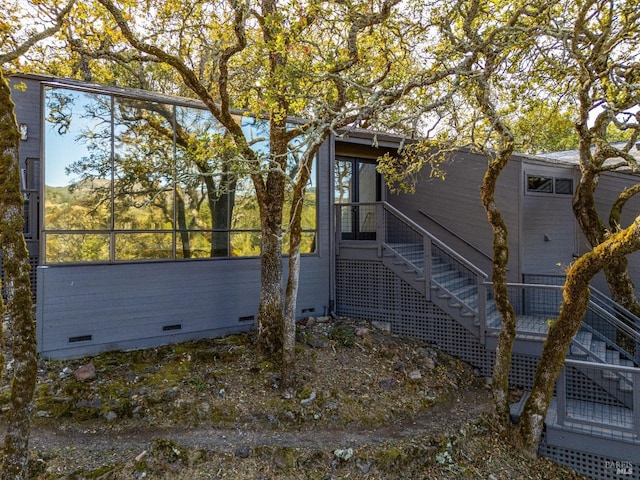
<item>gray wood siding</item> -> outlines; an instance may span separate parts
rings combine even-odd
[[[16,118],[18,123],[27,125],[28,139],[20,142],[19,151],[21,169],[26,171],[26,158],[40,160],[41,136],[41,88],[39,82],[34,79],[10,77],[9,82],[15,107]],[[34,231],[27,239],[27,245],[30,255],[37,258],[39,254],[39,246],[37,241],[31,239],[32,234],[37,239],[37,224],[36,219],[38,215],[38,204],[36,196],[32,196],[32,200],[36,200],[30,208],[30,214],[34,220],[31,225]],[[40,178],[29,178],[29,183],[37,187],[40,183]]]
[[[28,131],[28,140],[20,142],[20,156],[22,163],[27,157],[40,158],[41,124],[41,91],[39,82],[31,79],[11,77],[10,81],[10,85],[15,107],[15,112],[18,123],[23,123],[27,125]],[[26,86],[23,90],[22,85]]]
[[[108,350],[139,348],[195,338],[210,337],[249,329],[255,326],[255,321],[240,320],[244,317],[257,317],[260,283],[260,268],[258,259],[224,260],[106,265],[40,267],[38,271],[38,299],[37,326],[39,350],[43,356],[55,358],[77,357]],[[304,257],[301,268],[301,288],[298,297],[298,312],[301,317],[303,309],[314,309],[312,315],[325,314],[328,303],[328,269],[324,257]],[[84,337],[87,341],[72,341]]]
[[[573,255],[578,253],[577,226],[572,208],[572,195],[527,193],[524,184],[527,175],[533,175],[546,176],[554,178],[570,178],[574,180],[574,189],[576,184],[575,168],[568,166],[562,166],[546,165],[534,162],[524,162],[522,168],[523,197],[522,218],[522,246],[523,274],[554,275],[564,275],[564,270],[574,259]]]
[[[483,156],[461,152],[445,165],[446,176],[444,180],[430,179],[421,182],[417,188],[415,194],[388,195],[389,201],[411,218],[485,271],[490,275],[491,262],[476,250],[490,256],[492,252],[492,232],[481,202],[480,189],[487,162]],[[519,163],[515,161],[508,166],[500,177],[496,199],[509,229],[509,245],[511,250],[509,272],[509,281],[520,281],[519,270],[518,244],[519,216],[518,206],[519,192]],[[443,226],[455,233],[449,233],[418,211],[422,210]],[[471,248],[465,242],[475,247]]]

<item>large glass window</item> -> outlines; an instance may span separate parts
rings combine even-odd
[[[110,260],[110,239],[108,233],[112,223],[111,184],[111,100],[109,96],[63,89],[47,89],[46,101],[45,154],[46,162],[44,173],[44,231],[49,232],[43,237],[45,242],[45,256],[48,262],[106,261]]]
[[[49,230],[103,230],[111,228],[111,113],[111,102],[108,96],[61,89],[49,90],[46,99],[45,155],[46,161],[44,181],[44,229]]]
[[[45,88],[44,242],[45,263],[74,262],[100,262],[182,259],[260,255],[260,217],[250,173],[242,163],[230,137],[210,113],[203,109],[57,87]],[[314,166],[303,207],[303,254],[315,251],[317,213],[316,174]],[[255,151],[268,158],[268,122],[238,116],[238,121]],[[296,173],[296,158],[292,155],[289,170],[293,182]],[[290,199],[292,182],[289,182],[286,194]],[[286,234],[287,211],[283,230]]]

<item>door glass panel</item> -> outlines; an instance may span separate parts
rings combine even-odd
[[[352,189],[353,165],[351,161],[345,161],[339,160],[335,162],[335,203],[349,203],[353,201]]]
[[[350,203],[354,201],[354,197],[352,185],[353,175],[353,161],[336,160],[335,165],[334,179],[335,183],[334,194],[336,204]],[[353,223],[352,208],[343,206],[340,210],[341,230],[344,236],[353,234]]]
[[[359,162],[358,171],[358,201],[361,203],[372,203],[377,201],[377,178],[376,165],[372,163],[365,163]]]
[[[377,201],[377,178],[376,165],[372,163],[368,163],[358,162],[358,200],[360,204],[358,215],[358,230],[361,238],[369,238],[371,233],[375,235],[377,222],[376,219],[376,207],[373,203]]]

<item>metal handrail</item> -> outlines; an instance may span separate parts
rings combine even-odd
[[[418,212],[424,216],[444,230],[459,240],[463,243],[471,248],[485,258],[492,262],[493,260],[492,256],[483,251],[478,247],[474,245],[437,220],[427,213],[421,209],[418,209]]]
[[[440,240],[390,204],[386,202],[380,202],[383,204],[383,208],[388,211],[425,237],[429,238],[431,242],[436,245],[461,264],[470,270],[486,280],[490,277],[481,269]]]
[[[574,416],[567,415],[567,408],[566,399],[567,391],[566,370],[567,366],[570,366],[583,369],[592,369],[597,368],[615,373],[618,378],[622,378],[634,386],[640,384],[640,368],[628,366],[604,364],[595,364],[591,362],[572,359],[566,359],[562,368],[556,384],[557,412],[557,421],[559,425],[564,425],[568,417],[572,424],[579,424],[587,426],[604,426],[606,431],[611,430],[611,424],[606,421],[598,421],[595,419],[584,420]],[[633,433],[637,436],[640,436],[640,394],[635,393],[632,397],[631,409],[631,419],[632,425],[627,428],[618,426],[617,429]],[[623,374],[631,374],[631,382]]]
[[[612,300],[601,292],[591,286],[591,302],[596,308],[599,313],[606,317],[605,320],[624,331],[634,338],[638,342],[640,343],[640,319],[622,306]],[[621,320],[602,307],[599,303],[601,303],[605,306],[613,309],[629,320],[628,323]],[[597,299],[597,301],[593,300],[594,295]],[[634,329],[630,324],[637,326]]]

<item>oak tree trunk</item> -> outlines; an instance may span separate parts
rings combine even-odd
[[[300,247],[302,236],[302,213],[306,186],[310,176],[312,165],[318,146],[308,149],[305,153],[305,160],[302,164],[302,168],[298,173],[298,177],[294,187],[291,205],[289,233],[290,240],[289,247],[289,268],[285,300],[284,331],[284,338],[281,375],[283,389],[290,389],[294,387],[295,381],[295,320],[300,268]]]
[[[264,206],[267,215],[262,214],[261,274],[261,282],[260,301],[258,313],[258,347],[260,352],[267,357],[273,358],[282,351],[283,337],[283,299],[282,234],[282,201],[276,202],[273,190],[270,194],[271,203]]]
[[[496,306],[502,322],[497,345],[491,388],[493,400],[493,414],[498,428],[505,430],[510,423],[509,390],[509,377],[512,349],[516,334],[516,316],[509,299],[506,274],[509,259],[508,238],[508,231],[502,215],[495,202],[495,196],[496,184],[500,174],[510,158],[511,152],[508,150],[500,153],[498,157],[490,162],[481,187],[481,194],[482,202],[493,231],[493,257],[492,280]]]
[[[574,214],[579,226],[592,248],[605,241],[611,232],[602,221],[597,211],[595,203],[595,192],[598,176],[591,168],[584,168],[572,202]],[[628,262],[625,257],[611,259],[610,263],[606,264],[603,268],[612,299],[636,315],[640,317],[640,305],[636,296],[634,284],[627,267]]]
[[[1,480],[26,480],[28,476],[28,447],[30,432],[31,405],[37,377],[37,354],[31,290],[29,275],[30,269],[29,256],[23,234],[23,198],[20,189],[19,159],[18,148],[20,140],[8,83],[0,71],[0,242],[2,251],[8,319],[11,325],[12,337],[11,346],[14,363],[12,374],[9,411],[7,415],[7,433],[4,439],[2,465],[0,476]],[[1,311],[4,315],[5,308],[0,298]]]

